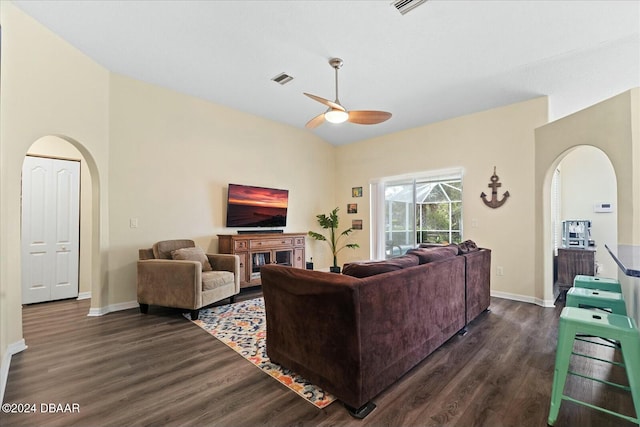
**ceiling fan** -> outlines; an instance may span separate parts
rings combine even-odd
[[[321,97],[307,93],[303,93],[312,99],[321,103],[329,107],[327,111],[311,119],[306,125],[307,128],[312,129],[317,127],[325,121],[332,123],[342,123],[346,121],[352,123],[369,125],[376,124],[386,121],[393,115],[389,112],[368,110],[348,111],[340,104],[338,97],[338,70],[343,66],[343,60],[339,58],[330,58],[329,63],[335,70],[335,75],[336,97],[334,102]]]

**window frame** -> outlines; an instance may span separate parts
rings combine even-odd
[[[385,221],[386,205],[385,190],[386,186],[412,183],[413,187],[413,199],[411,203],[414,217],[412,222],[415,224],[413,232],[413,245],[417,244],[417,235],[418,231],[416,217],[416,183],[433,182],[439,182],[455,180],[459,180],[461,184],[460,187],[461,194],[460,201],[460,223],[459,230],[461,241],[463,238],[463,204],[464,172],[463,168],[449,168],[451,169],[434,170],[386,177],[375,179],[370,182],[371,206],[371,237],[370,255],[371,259],[385,259],[387,256],[386,249],[386,225]]]

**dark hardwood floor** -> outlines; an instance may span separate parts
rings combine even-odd
[[[24,306],[24,337],[29,348],[12,358],[4,402],[37,404],[39,414],[0,414],[0,426],[13,426],[370,426],[545,426],[548,414],[560,307],[544,309],[535,305],[493,298],[490,313],[484,313],[470,325],[466,336],[456,336],[373,400],[378,408],[362,421],[350,417],[339,401],[319,410],[262,372],[226,346],[184,318],[178,311],[152,306],[147,316],[135,309],[117,312],[100,317],[87,317],[90,302],[72,300]],[[567,386],[573,395],[632,416],[634,412],[631,397],[610,387],[571,376]],[[568,402],[563,402],[556,426],[605,427],[634,425],[621,419]],[[581,372],[595,373],[611,380],[626,382],[624,372],[603,363],[574,357],[572,368]],[[40,413],[40,403],[78,404],[79,413]],[[261,296],[259,291],[239,295],[239,300]],[[611,350],[598,350],[600,356],[612,357]]]

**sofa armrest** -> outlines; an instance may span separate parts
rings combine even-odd
[[[142,304],[149,304],[188,309],[200,308],[202,304],[202,286],[201,265],[198,261],[154,259],[152,260],[138,260],[137,265],[137,292],[138,302]]]
[[[266,265],[261,268],[261,280],[266,312],[267,340],[267,353],[272,362],[284,365],[314,384],[328,390],[346,403],[353,406],[359,403],[349,398],[360,395],[361,381],[350,381],[355,377],[360,378],[360,319],[357,284],[362,280],[348,276],[276,265]]]
[[[466,304],[466,323],[470,322],[490,306],[491,256],[491,250],[487,249],[481,249],[478,251],[470,252],[462,256],[465,258],[465,264]]]

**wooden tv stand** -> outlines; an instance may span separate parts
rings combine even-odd
[[[288,265],[298,268],[305,268],[305,241],[306,233],[257,233],[255,234],[242,234],[218,235],[219,241],[219,253],[239,255],[240,261],[240,287],[242,288],[261,285],[260,276],[260,266],[267,264],[277,264]]]

